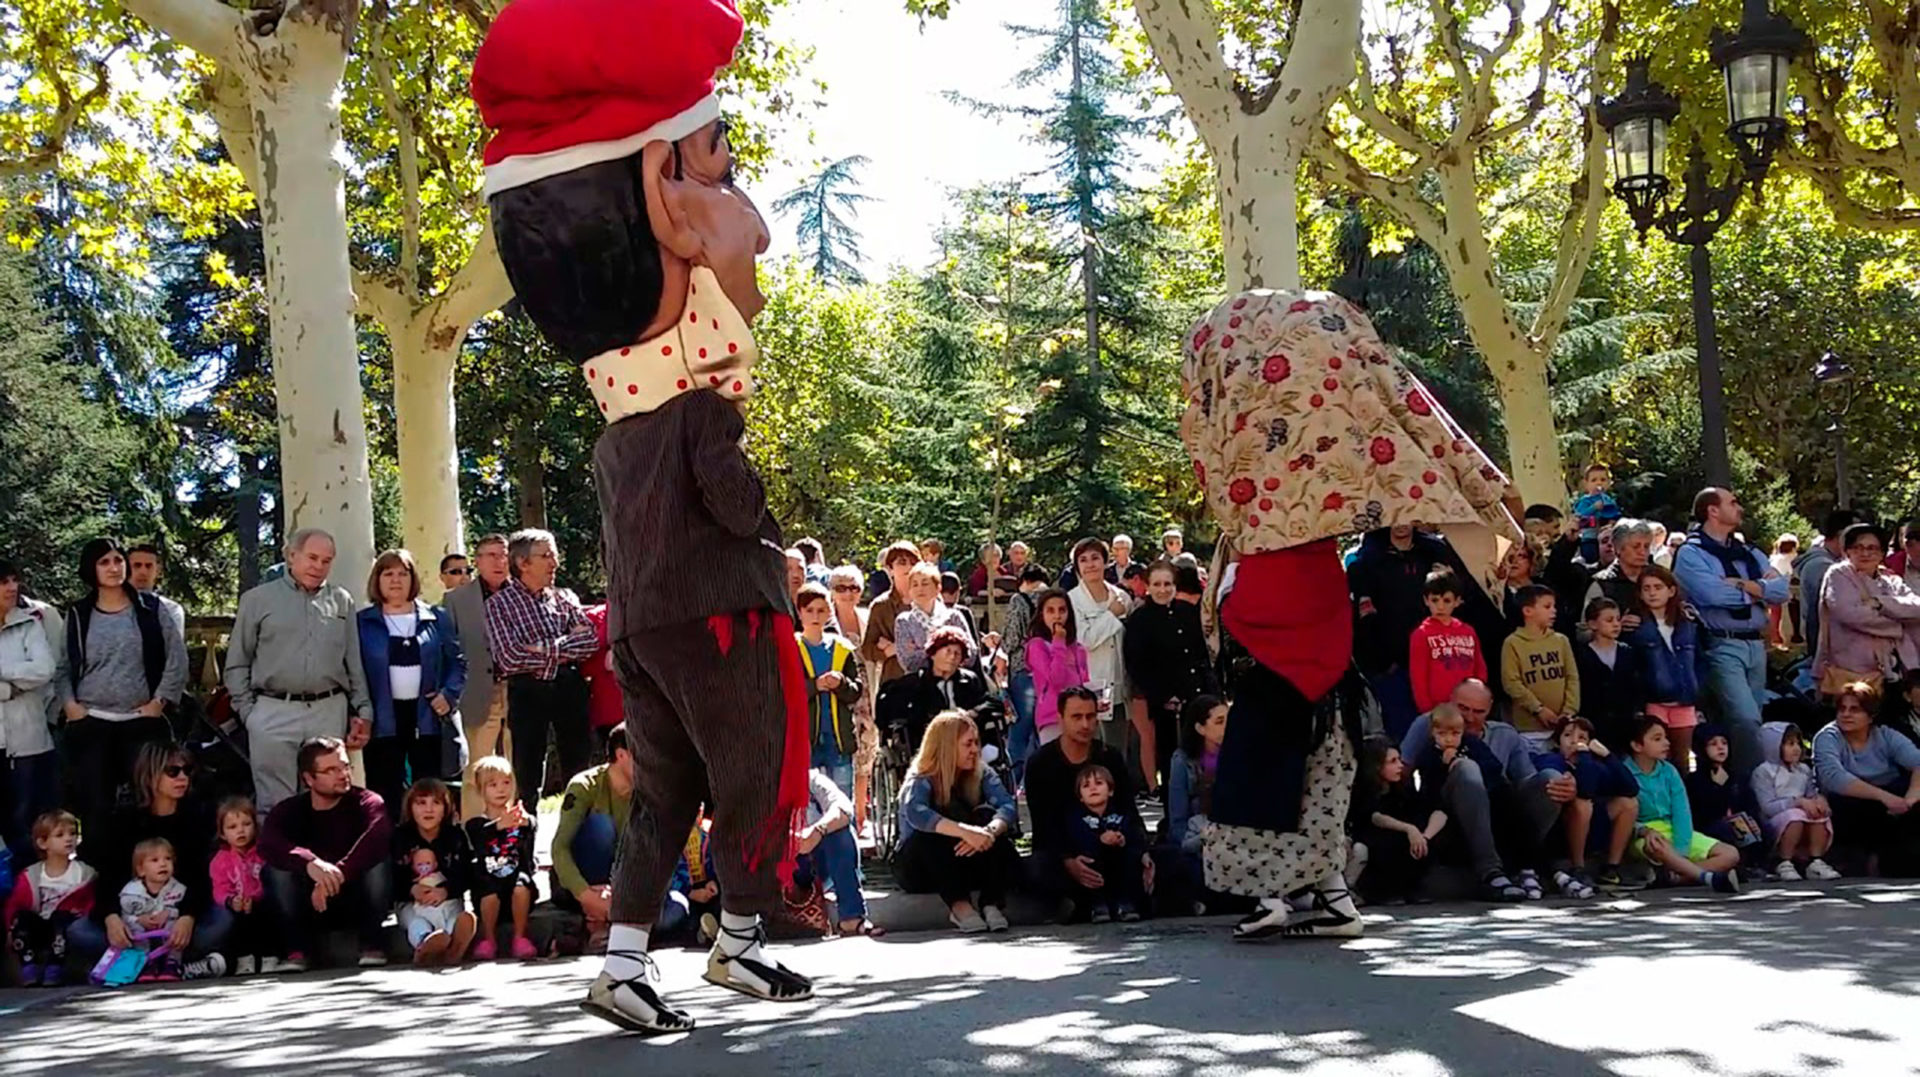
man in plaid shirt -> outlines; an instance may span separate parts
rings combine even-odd
[[[587,687],[579,666],[596,652],[600,644],[595,629],[571,594],[553,585],[559,565],[555,538],[549,531],[530,529],[512,534],[508,546],[510,579],[486,601],[487,634],[497,678],[506,685],[512,763],[522,804],[536,805],[542,788],[550,729],[565,777],[586,770],[591,753]]]

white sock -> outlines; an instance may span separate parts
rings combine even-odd
[[[649,942],[649,928],[644,926],[615,924],[610,927],[607,952],[603,970],[616,980],[625,980],[640,977],[646,968],[636,955],[647,954]]]
[[[720,919],[722,929],[715,946],[728,957],[745,956],[758,961],[764,961],[758,942],[756,931],[760,923],[760,916],[756,914],[738,914],[723,910]]]

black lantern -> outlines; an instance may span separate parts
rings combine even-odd
[[[1723,71],[1728,111],[1728,132],[1750,174],[1763,173],[1775,152],[1781,147],[1787,134],[1786,101],[1789,68],[1792,58],[1805,51],[1810,41],[1791,21],[1770,11],[1766,0],[1744,0],[1740,30],[1729,35],[1715,28],[1710,39],[1711,62]]]
[[[1665,171],[1670,126],[1681,110],[1679,101],[1660,84],[1650,79],[1648,58],[1641,57],[1629,59],[1625,90],[1596,104],[1597,119],[1609,131],[1616,195],[1626,202],[1635,221],[1648,220],[1671,186]]]
[[[1814,380],[1820,384],[1841,384],[1851,379],[1853,372],[1851,366],[1830,350],[1822,355],[1813,372]]]

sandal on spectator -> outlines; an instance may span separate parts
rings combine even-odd
[[[1592,899],[1597,892],[1594,886],[1579,874],[1562,870],[1556,872],[1554,878],[1555,886],[1563,896],[1581,900]]]
[[[1544,890],[1537,872],[1533,869],[1524,869],[1519,874],[1517,885],[1523,890],[1526,900],[1535,901],[1542,900],[1544,896]]]
[[[849,936],[863,936],[877,938],[886,935],[885,929],[874,924],[869,920],[861,918],[841,921],[839,925],[839,934],[844,937]]]
[[[1494,872],[1485,878],[1482,883],[1483,893],[1487,900],[1510,902],[1526,901],[1526,891],[1502,872]]]

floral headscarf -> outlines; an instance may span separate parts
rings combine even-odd
[[[1228,299],[1192,329],[1184,344],[1183,387],[1188,403],[1180,429],[1209,507],[1231,544],[1243,554],[1292,548],[1324,539],[1403,524],[1438,525],[1486,580],[1505,545],[1522,537],[1507,504],[1508,481],[1410,372],[1388,353],[1369,321],[1346,299],[1329,293],[1253,290]]]

